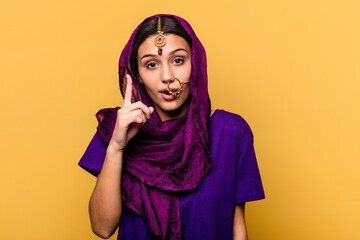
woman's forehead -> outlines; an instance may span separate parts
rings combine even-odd
[[[186,50],[181,52],[184,52],[191,53],[191,49],[189,45],[186,40],[182,37],[178,35],[174,34],[164,34],[166,39],[166,44],[163,48],[163,55],[168,54],[178,49],[182,49]],[[158,55],[158,47],[154,44],[155,36],[157,35],[152,35],[148,37],[147,37],[143,43],[139,46],[138,52],[138,56],[139,60],[145,55]]]

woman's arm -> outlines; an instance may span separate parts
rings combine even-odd
[[[103,166],[101,171],[98,176],[97,182],[89,202],[89,211],[92,229],[95,234],[102,238],[109,238],[115,232],[117,227],[119,224],[122,214],[121,187],[121,178],[123,158],[123,152],[129,140],[133,138],[137,133],[140,127],[144,125],[154,111],[154,107],[148,107],[140,101],[133,103],[131,102],[132,94],[132,80],[130,75],[126,74],[126,90],[122,107],[118,111],[115,125],[112,136],[107,149]]]
[[[98,236],[102,238],[108,238],[113,235],[120,221],[122,213],[121,190],[121,183],[122,161],[123,155],[122,151],[115,150],[108,147],[102,169],[98,176],[96,185],[91,196],[89,204],[89,211],[92,230]]]
[[[245,203],[240,203],[242,204],[236,204],[235,209],[233,223],[233,240],[247,240],[247,233],[245,219],[244,213],[245,211]]]

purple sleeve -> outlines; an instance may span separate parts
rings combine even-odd
[[[95,133],[95,134],[78,164],[81,167],[90,173],[95,176],[97,176],[100,171],[101,171],[103,163],[105,159],[107,144],[98,134],[99,133]]]
[[[260,174],[255,153],[253,142],[253,136],[250,128],[245,121],[240,135],[238,131],[237,141],[238,139],[238,149],[242,149],[237,153],[237,159],[236,174],[237,172],[236,181],[236,203],[246,202],[264,199],[265,197]]]

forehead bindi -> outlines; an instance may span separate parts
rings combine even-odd
[[[185,54],[190,54],[191,52],[190,46],[188,44],[185,39],[177,35],[173,34],[165,34],[165,37],[167,41],[166,45],[163,48],[163,54],[162,56],[177,52]],[[158,47],[154,45],[154,40],[156,35],[152,35],[147,38],[139,47],[138,52],[138,59],[140,60],[144,60],[150,57],[160,57],[158,54]],[[183,50],[178,50],[181,49]]]

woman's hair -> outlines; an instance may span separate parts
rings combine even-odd
[[[154,19],[149,19],[143,22],[143,23],[139,28],[137,32],[134,40],[132,49],[129,60],[131,69],[135,77],[139,76],[138,70],[137,59],[137,54],[139,46],[144,42],[146,38],[152,35],[157,35],[157,30],[158,18]],[[192,44],[192,40],[190,36],[183,27],[178,20],[172,17],[161,17],[161,29],[164,34],[170,33],[178,35],[184,38],[187,42],[191,48]]]

